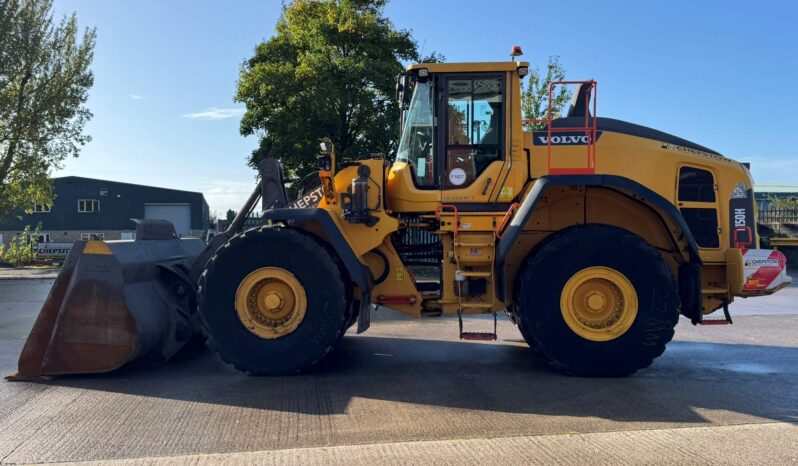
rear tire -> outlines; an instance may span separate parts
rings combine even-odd
[[[626,376],[648,366],[662,353],[674,334],[674,327],[678,321],[678,292],[675,278],[657,250],[636,235],[617,227],[602,225],[585,225],[571,228],[558,233],[527,258],[518,275],[516,293],[518,327],[528,343],[542,353],[555,368],[569,374],[600,377]],[[600,294],[605,287],[611,292]],[[589,320],[598,315],[598,321]]]
[[[223,360],[243,371],[258,375],[296,373],[310,368],[330,352],[342,336],[351,318],[351,290],[348,277],[333,252],[313,235],[294,229],[279,227],[262,227],[234,236],[209,260],[199,281],[198,308],[204,330],[211,344]],[[283,319],[295,322],[280,334],[269,334],[271,324],[277,326],[281,320],[265,320],[268,324],[257,330],[241,316],[241,304],[237,299],[250,276],[264,270],[275,271],[293,286],[294,291],[288,291],[285,285],[279,290],[290,297],[277,303],[290,302],[296,304],[291,308],[303,310],[295,320],[292,315]],[[258,290],[265,289],[271,277],[252,286],[252,295],[260,302],[261,297]]]

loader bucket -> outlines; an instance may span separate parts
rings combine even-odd
[[[75,243],[55,281],[20,355],[17,375],[11,379],[27,380],[56,375],[109,372],[135,359],[166,360],[186,344],[197,330],[193,316],[194,285],[188,275],[194,258],[203,250],[204,243],[197,239],[158,239],[129,241],[80,241]]]

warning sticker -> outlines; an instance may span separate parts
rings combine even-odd
[[[730,199],[747,199],[747,194],[746,185],[743,183],[737,183],[734,187],[730,196]]]
[[[514,192],[512,187],[506,186],[508,187],[503,187],[500,193],[498,200],[501,201],[511,201],[514,196]]]

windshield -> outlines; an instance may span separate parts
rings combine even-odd
[[[403,129],[397,155],[397,161],[407,162],[413,170],[416,184],[420,186],[433,186],[435,182],[433,158],[433,144],[434,138],[433,131],[434,121],[433,110],[434,100],[433,85],[431,81],[416,84]]]

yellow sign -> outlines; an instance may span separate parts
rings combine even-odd
[[[400,267],[396,269],[396,280],[399,281],[403,281],[404,279],[404,268]]]
[[[498,200],[501,201],[511,201],[514,196],[513,188],[509,186],[505,187],[503,187],[500,193]]]

